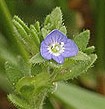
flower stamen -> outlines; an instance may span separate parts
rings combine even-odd
[[[56,56],[60,56],[59,55],[64,52],[64,43],[62,42],[58,43],[54,43],[48,46],[48,51],[52,54]]]

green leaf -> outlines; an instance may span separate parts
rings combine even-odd
[[[66,28],[63,23],[63,22],[62,18],[63,20],[62,15],[62,13],[59,7],[57,7],[50,13],[52,14],[47,15],[46,20],[45,18],[44,26],[41,30],[43,38],[45,38],[52,30],[57,29],[64,33],[66,36],[67,32]]]
[[[22,108],[23,109],[32,109],[27,101],[20,96],[13,94],[9,94],[8,97],[11,102],[18,107]]]
[[[13,19],[19,23],[25,30],[28,34],[30,30],[28,27],[19,17],[15,15]]]
[[[24,76],[30,76],[31,74],[31,68],[30,64],[26,61],[20,56],[18,56],[17,59],[17,65],[19,69]]]
[[[21,25],[21,23],[20,25],[17,21],[13,20],[13,21],[15,28],[14,32],[19,43],[28,51],[30,48],[29,42],[27,42],[28,38],[27,36],[28,36],[27,32],[25,30]]]
[[[91,58],[88,60],[76,61],[71,59],[67,59],[60,69],[57,69],[57,71],[55,69],[55,74],[57,73],[57,76],[56,75],[55,81],[61,80],[65,80],[72,79],[75,77],[76,77],[85,72],[91,67],[96,60],[97,59],[97,55],[93,54],[92,53],[89,57]],[[57,72],[58,72],[59,72],[58,74]]]
[[[46,61],[40,54],[41,53],[38,53],[30,59],[29,62],[33,64],[42,63]]]
[[[68,85],[64,83],[58,83],[58,87],[55,93],[54,92],[54,96],[58,99],[63,103],[67,105],[69,108],[73,107],[73,109],[104,109],[105,107],[105,98],[102,96],[96,93],[88,91],[84,89],[77,86],[71,85],[73,84]]]
[[[45,98],[49,88],[50,91],[51,85],[50,78],[50,74],[45,72],[46,73],[42,73],[35,75],[37,76],[29,76],[23,77],[20,79],[18,81],[15,86],[15,94],[9,94],[9,96],[8,96],[10,100],[13,103],[18,107],[19,107],[23,109],[42,109],[43,102]]]
[[[90,54],[94,52],[95,51],[95,47],[93,46],[89,47],[87,47],[84,52],[87,52],[85,53]]]
[[[23,77],[20,79],[19,80],[16,84],[15,88],[16,86],[16,90],[14,90],[18,93],[20,93],[22,88],[22,87],[27,86],[32,86],[33,77],[27,76],[28,77]]]
[[[39,47],[40,43],[40,39],[39,35],[38,30],[37,31],[34,25],[30,25],[30,30],[32,38],[34,41],[37,47]],[[38,27],[37,26],[37,28],[38,28]]]
[[[9,80],[12,85],[15,85],[18,80],[24,76],[18,68],[17,66],[12,64],[8,62],[5,63],[6,74]]]
[[[39,89],[40,91],[42,87],[42,89],[50,86],[47,85],[50,84],[49,81],[50,75],[47,73],[41,73],[39,74],[34,77],[35,76],[31,77],[24,77],[19,80],[16,85],[16,91],[20,93],[22,87],[27,86],[32,86],[33,85],[35,89],[34,90],[34,94],[36,90],[37,91],[39,91],[36,93],[40,93]]]
[[[47,15],[44,22],[44,25],[46,25],[50,24],[50,15]]]
[[[38,21],[35,23],[35,27],[38,33],[39,31],[40,33],[40,23]]]
[[[91,31],[87,30],[85,31],[84,31],[78,35],[75,36],[74,39],[75,42],[80,50],[80,51],[84,51],[86,49],[90,36],[90,32]]]
[[[13,23],[16,28],[20,34],[26,38],[27,38],[28,33],[27,35],[27,33],[21,24],[14,19],[13,18]]]
[[[15,92],[19,94],[28,101],[29,101],[31,107],[32,105],[33,107],[33,109],[38,109],[36,108],[41,109],[37,107],[42,107],[43,101],[44,100],[47,93],[50,89],[51,88],[50,75],[51,74],[45,73],[40,73],[38,74],[34,77],[35,76],[26,77],[22,78],[18,81],[16,85],[16,89]],[[28,87],[28,91],[27,89]]]
[[[57,7],[51,12],[50,17],[51,23],[53,26],[54,27],[58,29],[61,27],[62,23],[62,13],[59,7]]]
[[[42,72],[43,68],[44,65],[42,64],[37,63],[39,64],[32,64],[31,70],[31,74],[35,76],[40,73]],[[45,67],[44,68],[45,70]]]
[[[7,93],[9,93],[13,91],[13,88],[10,84],[10,83],[7,78],[5,74],[5,70],[4,72],[0,67],[0,89],[1,89]]]
[[[62,26],[59,30],[65,34],[66,36],[67,32],[66,27],[64,26]]]
[[[6,62],[5,65],[6,74],[11,84],[14,85],[18,82],[18,80],[25,76],[27,76],[31,75],[30,68],[30,64],[29,66],[27,62],[26,62],[19,56],[17,60],[17,63],[14,64],[9,62]]]
[[[13,20],[13,23],[15,27],[15,33],[17,36],[18,41],[19,41],[25,45],[25,49],[31,54],[32,54],[32,55],[36,53],[34,52],[38,52],[39,48],[39,42],[38,44],[36,39],[34,43],[33,37],[30,37],[34,34],[30,34],[33,32],[30,32],[30,30],[21,19],[15,16]]]
[[[25,99],[23,95],[15,94],[9,94],[8,97],[11,102],[17,107],[20,109],[42,109],[43,103],[46,96],[47,90],[42,91],[44,92],[39,92],[41,93],[35,96],[32,95],[31,91],[31,89],[29,93],[30,93],[29,97],[28,95],[26,100],[26,97]],[[28,91],[29,89],[25,90],[23,91]],[[29,99],[30,97],[31,94],[31,99]]]
[[[41,30],[43,38],[45,38],[50,32],[51,31],[44,28],[41,29]]]
[[[57,7],[51,12],[51,14],[48,15],[46,18],[44,23],[44,27],[43,28],[45,29],[43,31],[46,31],[46,33],[49,33],[51,30],[57,29],[63,32],[65,35],[67,32],[66,28],[65,27],[63,23],[62,13],[59,7]],[[44,34],[44,33],[43,33]],[[45,36],[45,35],[44,36]]]
[[[71,57],[71,59],[76,60],[82,60],[83,61],[90,60],[90,58],[87,54],[80,51],[79,51],[77,55],[73,57]]]
[[[62,13],[59,7],[57,7],[50,13],[52,14],[47,15],[47,16],[44,23],[44,28],[49,29],[47,30],[59,29],[62,25]]]
[[[51,68],[61,68],[63,66],[59,64],[58,64],[54,61],[53,60],[47,63]]]

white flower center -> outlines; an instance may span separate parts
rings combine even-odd
[[[63,53],[65,48],[64,47],[64,42],[59,42],[61,43],[54,43],[48,46],[48,51],[52,54],[56,56],[58,56],[62,53]]]

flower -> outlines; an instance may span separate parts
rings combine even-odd
[[[61,64],[64,62],[64,58],[71,57],[77,55],[78,51],[78,47],[77,46],[73,40],[67,38],[66,35],[65,35],[60,31],[56,29],[52,31],[51,31],[42,42],[41,44],[40,51],[43,58],[49,60],[53,59],[54,60],[58,63]]]

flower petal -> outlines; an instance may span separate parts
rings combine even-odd
[[[40,50],[42,57],[43,57],[48,60],[52,59],[51,58],[51,55],[48,50],[48,46],[44,43],[44,40],[41,44]]]
[[[49,60],[53,57],[52,56],[49,52],[44,52],[42,51],[41,53],[42,57],[48,60]]]
[[[56,41],[59,42],[57,43],[62,42],[66,43],[67,42],[67,38],[66,35],[65,35],[61,32],[59,30],[55,29],[54,32],[56,38],[57,36]]]
[[[47,45],[46,45],[45,41],[42,41],[41,43],[41,47],[46,48],[49,46]]]
[[[66,44],[64,45],[64,49],[65,48],[63,53],[62,54],[63,57],[71,57],[77,55],[78,51],[78,48],[74,41],[73,41],[69,39],[68,39]]]
[[[52,57],[56,62],[60,64],[64,63],[64,59],[62,55],[58,56],[54,56],[54,54]]]
[[[59,42],[57,43],[62,42],[66,43],[67,39],[67,38],[63,33],[56,29],[54,30],[47,35],[44,41],[46,41],[44,42],[48,45],[51,43]]]

